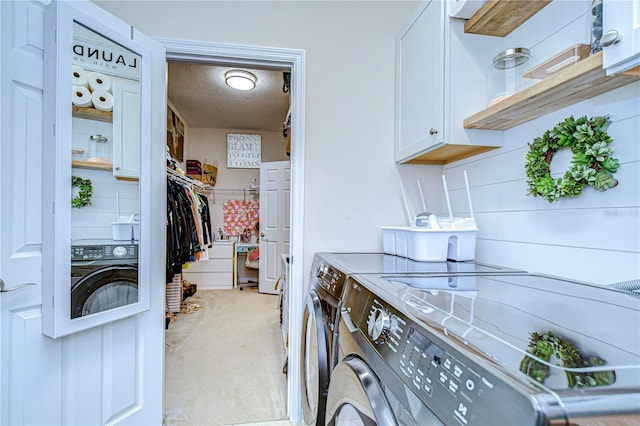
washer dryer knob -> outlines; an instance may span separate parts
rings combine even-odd
[[[118,246],[113,249],[113,255],[119,258],[125,257],[127,253],[127,249],[125,247],[121,246]]]
[[[377,344],[383,344],[388,338],[391,326],[391,315],[388,310],[380,308],[373,308],[373,309],[369,316],[367,323],[369,337]]]
[[[316,277],[321,277],[326,270],[327,269],[327,265],[320,263],[322,264],[319,264],[316,270]]]

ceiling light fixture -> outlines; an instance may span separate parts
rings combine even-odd
[[[235,89],[244,91],[248,90],[252,90],[256,85],[257,77],[253,74],[247,71],[241,70],[230,70],[225,73],[225,80],[227,85]]]

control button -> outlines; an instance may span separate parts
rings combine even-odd
[[[458,406],[454,411],[454,415],[464,424],[467,424],[468,422],[466,418],[468,408],[464,403],[460,402]]]
[[[456,377],[460,378],[463,372],[463,370],[457,365],[454,366],[454,370],[453,372]]]
[[[428,377],[426,377],[425,380],[428,384],[431,384],[432,382],[432,380]]]
[[[467,379],[465,385],[468,391],[473,391],[475,387],[475,383],[471,379]]]
[[[448,388],[452,393],[456,393],[458,389],[458,385],[455,382],[451,381],[450,380]]]
[[[421,386],[419,382],[415,380],[412,382],[414,386],[418,389],[421,389]]]
[[[444,384],[448,381],[448,377],[443,373],[441,372],[439,377],[439,381],[443,384]]]
[[[399,362],[400,366],[403,368],[407,367],[406,366],[406,362],[405,361],[401,359]]]
[[[410,377],[410,374],[405,370],[407,369],[401,368],[401,371],[408,377]]]
[[[419,375],[424,376],[425,374],[421,368],[417,368],[416,370]]]
[[[482,380],[483,384],[487,386],[488,388],[493,389],[494,385],[490,382],[484,377],[482,377]]]
[[[448,357],[447,360],[446,358],[443,364],[444,367],[448,369],[451,369],[451,365],[452,365],[451,361]]]
[[[413,375],[413,370],[409,367],[406,368],[406,369],[409,374],[412,375]]]
[[[433,391],[432,387],[428,384],[425,383],[423,387],[424,391],[426,392],[428,396],[431,396],[433,392]]]

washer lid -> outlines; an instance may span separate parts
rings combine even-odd
[[[580,388],[582,393],[597,389],[632,389],[640,393],[640,297],[629,292],[542,275],[530,274],[502,274],[470,276],[433,275],[379,276],[375,279],[362,275],[354,276],[357,281],[371,284],[373,292],[378,292],[401,311],[413,316],[442,337],[464,344],[475,353],[521,377],[544,387],[559,390]]]

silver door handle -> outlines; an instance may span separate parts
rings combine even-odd
[[[36,283],[24,283],[20,285],[13,287],[9,288],[5,288],[5,284],[3,280],[0,278],[0,293],[8,292],[12,291],[31,285],[36,285]]]
[[[600,42],[601,46],[606,47],[613,45],[621,41],[622,39],[622,34],[620,33],[616,30],[612,30],[605,32],[602,36]]]

